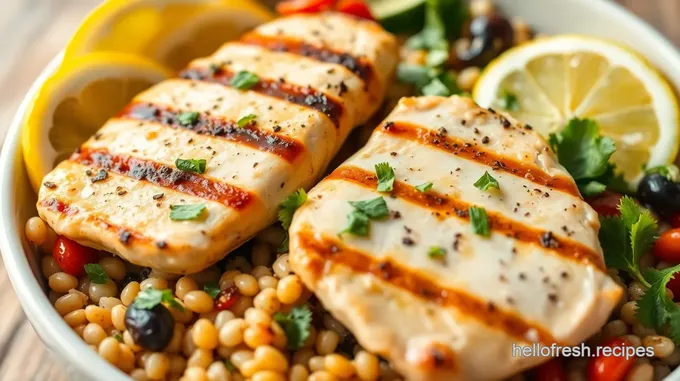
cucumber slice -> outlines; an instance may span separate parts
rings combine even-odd
[[[414,33],[422,29],[424,20],[424,14],[425,0],[369,0],[368,3],[374,16],[388,31],[395,33]]]

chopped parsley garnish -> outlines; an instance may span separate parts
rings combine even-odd
[[[283,241],[277,250],[279,252],[288,252],[288,247],[289,239],[287,231],[290,226],[295,211],[307,201],[307,194],[304,189],[300,188],[295,192],[288,196],[279,206],[278,218],[282,226],[286,232],[286,235]]]
[[[85,271],[89,278],[92,283],[99,284],[105,284],[109,282],[109,277],[100,264],[94,263],[86,264],[84,266]]]
[[[426,61],[429,67],[437,67],[442,65],[449,60],[449,44],[447,38],[446,24],[445,24],[442,16],[440,0],[427,0],[425,3],[425,21],[423,30],[407,40],[406,44],[409,49],[416,50],[424,49],[428,51]]]
[[[481,176],[473,185],[477,188],[483,191],[487,191],[491,188],[500,189],[498,181],[487,172],[489,171],[485,171],[484,175]]]
[[[439,259],[443,258],[446,254],[446,250],[439,246],[433,246],[428,249],[428,257],[432,259]]]
[[[240,118],[237,122],[238,127],[242,128],[251,125],[256,120],[257,116],[258,115],[253,114],[249,114]]]
[[[118,342],[123,343],[124,341],[122,335],[120,333],[116,332],[113,336],[113,338],[117,340]]]
[[[393,191],[393,185],[395,180],[395,176],[393,168],[386,162],[382,162],[375,165],[375,169],[378,180],[377,191],[382,192],[389,192]]]
[[[213,282],[209,282],[205,284],[203,288],[206,293],[211,296],[214,300],[221,291],[218,284],[217,284]]]
[[[368,217],[372,219],[377,219],[385,217],[389,215],[389,211],[386,202],[382,197],[378,197],[370,200],[360,201],[354,201],[348,202],[356,209],[364,214]]]
[[[180,205],[170,205],[171,212],[170,214],[170,218],[177,221],[190,220],[194,220],[200,217],[206,209],[206,206],[203,204],[184,204]]]
[[[482,236],[486,237],[490,236],[490,230],[489,226],[488,219],[485,209],[481,207],[470,207],[468,211],[470,219],[470,223],[472,228],[473,233]]]
[[[415,187],[416,190],[423,193],[429,191],[433,187],[433,183],[432,182],[429,182],[416,186]]]
[[[607,267],[625,271],[632,277],[649,287],[650,283],[646,280],[641,271],[639,262],[641,257],[651,248],[657,236],[659,226],[650,211],[639,206],[631,197],[623,196],[618,207],[621,216],[600,217],[601,227],[599,233],[599,238],[602,246]]]
[[[230,86],[231,86],[237,89],[244,90],[250,89],[254,86],[259,83],[260,79],[256,74],[246,71],[240,71],[230,80]]]
[[[668,165],[662,165],[649,168],[644,171],[646,175],[652,174],[654,173],[658,173],[665,177],[671,181],[677,181],[680,176],[680,171],[676,165],[672,164]]]
[[[510,111],[519,111],[519,103],[516,94],[508,91],[504,91],[498,100],[498,104],[502,109]]]
[[[628,185],[621,175],[615,175],[615,165],[608,162],[615,150],[615,145],[613,139],[600,135],[599,125],[594,121],[587,119],[572,119],[559,134],[551,134],[549,138],[550,145],[557,155],[560,164],[564,166],[574,179],[580,190],[584,196],[595,196],[609,187],[622,193],[628,193]]]
[[[190,172],[201,174],[205,173],[207,164],[207,161],[204,159],[184,159],[178,158],[175,163],[176,167],[181,170],[185,171]]]
[[[680,344],[680,308],[667,294],[667,285],[669,281],[675,277],[680,270],[680,264],[665,269],[659,270],[652,268],[645,269],[644,276],[651,284],[646,292],[637,302],[636,319],[644,326],[656,329],[659,333],[663,333],[673,340],[676,344]]]
[[[359,236],[368,236],[369,232],[369,228],[370,220],[368,216],[362,212],[358,210],[354,210],[348,214],[347,218],[347,222],[348,226],[344,230],[339,233],[350,233]]]
[[[149,310],[162,303],[166,303],[170,306],[180,311],[184,312],[184,307],[180,303],[176,301],[171,290],[167,289],[163,290],[159,290],[152,288],[147,288],[140,291],[134,301],[134,303],[137,308]]]
[[[423,66],[404,63],[398,65],[397,76],[401,82],[413,85],[422,95],[427,95],[450,96],[456,94],[462,94],[462,90],[458,87],[455,75],[452,73],[438,68],[434,68]]]
[[[274,316],[274,320],[279,324],[286,334],[287,340],[287,345],[290,350],[298,350],[309,336],[312,319],[312,313],[306,305],[302,305],[294,308],[288,314],[284,314],[277,312]]]
[[[178,121],[180,125],[185,126],[191,126],[197,123],[199,117],[199,113],[197,112],[182,112],[178,117]]]

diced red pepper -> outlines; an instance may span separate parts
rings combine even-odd
[[[318,13],[332,8],[336,0],[288,0],[279,3],[276,7],[277,12],[282,15],[289,15],[299,13]]]
[[[336,6],[336,10],[342,13],[349,14],[357,17],[371,20],[375,20],[372,14],[369,6],[362,0],[340,0]]]
[[[220,291],[216,297],[214,302],[215,308],[219,311],[227,310],[235,304],[240,294],[236,286],[232,286],[224,290]]]

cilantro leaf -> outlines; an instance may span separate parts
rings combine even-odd
[[[209,282],[205,284],[203,288],[206,293],[211,296],[214,300],[221,291],[218,284],[217,284],[213,282]]]
[[[416,50],[420,49],[435,50],[443,50],[448,47],[448,42],[446,39],[446,26],[443,20],[441,12],[441,5],[440,0],[425,0],[425,23],[422,31],[414,35],[407,40],[406,44],[408,48]]]
[[[395,180],[395,176],[393,168],[386,162],[382,162],[375,165],[375,169],[378,180],[377,191],[382,192],[389,192],[393,191],[393,185]]]
[[[501,108],[505,110],[512,111],[519,111],[519,103],[516,94],[508,91],[503,91],[499,99],[498,98],[498,103]]]
[[[368,236],[369,232],[369,227],[370,221],[368,216],[362,212],[358,210],[354,210],[348,214],[347,218],[347,222],[348,226],[344,230],[339,233],[350,233],[359,236]]]
[[[477,188],[483,191],[487,191],[491,188],[500,189],[498,181],[487,172],[489,171],[485,171],[484,175],[481,176],[473,185]]]
[[[135,307],[142,309],[153,309],[157,304],[166,303],[177,310],[184,311],[184,307],[179,303],[174,298],[171,290],[167,289],[163,290],[159,290],[152,288],[148,288],[140,291],[134,301]]]
[[[631,277],[635,278],[648,287],[650,285],[640,271],[639,260],[651,247],[656,238],[658,227],[657,223],[649,211],[640,207],[632,198],[624,196],[618,206],[621,216],[600,217],[601,227],[599,233],[599,238],[603,250],[606,265],[628,273]]]
[[[680,270],[680,264],[672,267],[661,270],[657,270],[653,268],[646,269],[645,274],[645,278],[649,279],[651,284],[649,288],[645,293],[637,302],[637,306],[636,317],[641,324],[650,328],[654,328],[660,332],[666,332],[671,339],[677,344],[680,344],[680,325],[678,321],[680,318],[680,307],[675,304],[673,300],[668,297],[666,290],[668,282],[675,277]]]
[[[379,197],[370,200],[360,201],[350,201],[349,203],[356,209],[364,214],[371,219],[377,219],[382,218],[388,216],[389,212],[387,205],[383,197]]]
[[[584,184],[577,184],[580,192],[583,196],[588,197],[596,196],[605,191],[607,186],[606,185],[596,181],[589,181]]]
[[[482,236],[486,237],[490,236],[490,230],[488,221],[488,217],[484,208],[480,207],[470,207],[468,210],[471,225],[473,233]]]
[[[418,89],[420,89],[428,84],[435,77],[439,74],[438,70],[419,65],[403,63],[398,65],[397,72],[397,77],[401,82],[413,85]]]
[[[104,270],[100,264],[96,263],[92,263],[86,264],[84,266],[85,271],[89,278],[92,283],[99,284],[104,284],[108,283],[109,279],[108,274]]]
[[[177,168],[183,171],[196,173],[201,174],[205,173],[206,169],[207,161],[204,159],[183,159],[179,158],[174,162]]]
[[[198,121],[199,117],[199,113],[197,112],[184,112],[180,114],[179,113],[178,120],[179,124],[183,126],[190,126],[195,125]]]
[[[249,114],[240,118],[237,122],[237,126],[241,128],[251,125],[257,119],[257,115],[253,114]]]
[[[439,259],[443,258],[446,254],[446,250],[439,246],[433,246],[428,249],[428,257],[432,259]]]
[[[181,221],[186,220],[194,220],[198,218],[202,215],[204,210],[206,210],[206,206],[203,204],[184,204],[180,205],[170,205],[171,212],[170,215],[171,220]]]
[[[237,89],[244,90],[250,89],[254,86],[259,83],[260,79],[256,74],[246,71],[239,71],[230,81],[230,86],[231,86]]]
[[[416,186],[415,187],[416,190],[423,193],[427,192],[433,187],[433,183],[432,182],[429,182]]]
[[[615,146],[612,139],[600,135],[599,127],[596,122],[586,119],[572,119],[562,131],[557,135],[551,134],[550,141],[554,151],[556,152],[560,163],[566,168],[575,180],[580,180],[594,178],[603,175],[608,167],[608,161],[615,150]]]
[[[644,171],[646,175],[652,174],[654,173],[658,173],[665,177],[671,181],[677,181],[680,174],[680,171],[676,165],[672,164],[668,165],[662,165],[649,168]]]
[[[294,308],[287,314],[283,314],[278,311],[274,316],[274,320],[279,324],[286,334],[287,340],[287,345],[290,350],[295,350],[299,349],[307,338],[309,337],[312,319],[312,313],[306,305],[302,305]]]
[[[282,225],[285,230],[288,230],[292,221],[293,216],[296,210],[306,202],[307,198],[307,194],[304,189],[300,188],[295,192],[290,195],[281,203],[279,207],[278,218]]]

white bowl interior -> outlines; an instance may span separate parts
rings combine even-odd
[[[35,197],[26,175],[20,145],[20,130],[27,107],[26,99],[18,111],[5,142],[0,159],[0,249],[11,280],[26,313],[39,336],[52,351],[63,360],[71,380],[99,380],[122,381],[127,379],[122,373],[110,365],[87,347],[84,343],[63,321],[46,298],[40,273],[39,258],[23,235],[25,221],[35,214]],[[585,34],[607,38],[629,45],[640,52],[664,72],[676,89],[680,89],[680,56],[673,46],[658,33],[643,22],[618,6],[606,0],[495,0],[505,14],[519,16],[539,31],[551,34],[562,33]],[[60,61],[58,56],[38,79],[26,98],[30,98],[41,81],[53,71]],[[680,370],[673,373],[668,379],[680,381]]]

